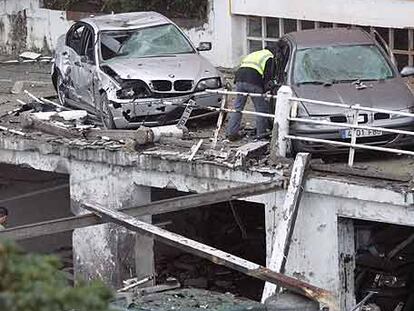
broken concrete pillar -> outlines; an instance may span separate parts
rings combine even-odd
[[[152,275],[154,272],[153,239],[136,235],[135,233],[113,224],[105,224],[74,230],[73,237],[74,267],[76,278],[82,278],[86,280],[101,279],[107,284],[115,288],[121,287],[123,280],[135,277],[139,278]],[[136,206],[150,202],[150,188],[136,185],[130,178],[113,167],[96,163],[87,163],[73,163],[72,167],[77,173],[71,175],[70,181],[71,203],[72,211],[77,215],[88,212],[80,207],[85,203],[91,204],[96,203],[114,209]],[[151,216],[147,216],[144,220],[151,223]]]

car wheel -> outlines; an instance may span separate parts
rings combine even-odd
[[[115,129],[116,127],[114,122],[112,113],[109,107],[109,101],[106,93],[105,92],[100,95],[99,108],[99,116],[101,120],[102,124],[105,129]]]
[[[59,73],[57,74],[56,83],[56,90],[60,104],[64,106],[67,106],[66,95],[64,88],[65,88],[62,75]]]

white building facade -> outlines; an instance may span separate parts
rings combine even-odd
[[[244,41],[244,53],[255,50],[270,44],[284,34],[290,32],[304,29],[359,26],[370,32],[376,30],[387,43],[394,54],[399,68],[414,64],[414,42],[413,38],[414,18],[414,1],[408,0],[314,0],[310,1],[304,0],[230,0],[231,16],[243,17],[245,30]]]

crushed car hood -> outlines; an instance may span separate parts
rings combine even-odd
[[[329,86],[317,85],[295,85],[291,87],[297,97],[345,104],[359,104],[362,106],[392,110],[400,110],[414,106],[414,96],[408,88],[404,81],[400,78],[395,78],[381,81],[372,81],[362,82],[368,87],[364,89],[357,89],[356,85],[349,83],[340,83]],[[307,103],[302,103],[309,115],[327,115],[344,113],[345,109],[341,108],[324,106]]]
[[[184,54],[182,55],[178,55],[163,57],[135,58],[115,58],[104,63],[117,73],[121,79],[137,79],[145,81],[158,80],[176,80],[180,79],[191,80],[197,80],[206,77],[215,77],[219,75],[216,69],[203,57],[198,54]]]

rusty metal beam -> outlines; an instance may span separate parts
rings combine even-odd
[[[122,209],[120,210],[130,216],[138,217],[139,216],[160,214],[177,211],[229,201],[239,198],[263,194],[283,188],[283,180],[256,184],[252,184],[200,194],[196,194],[159,201],[135,207]],[[16,240],[20,240],[58,233],[104,223],[101,219],[92,213],[83,215],[21,226],[7,229],[0,232],[0,238]]]
[[[124,227],[132,231],[149,236],[158,241],[192,254],[209,260],[217,264],[222,265],[258,279],[275,284],[299,294],[319,302],[333,311],[338,311],[337,303],[333,293],[323,289],[302,281],[271,270],[257,264],[204,244],[146,223],[119,211],[109,209],[97,204],[88,204],[87,209],[99,215],[104,219]]]

